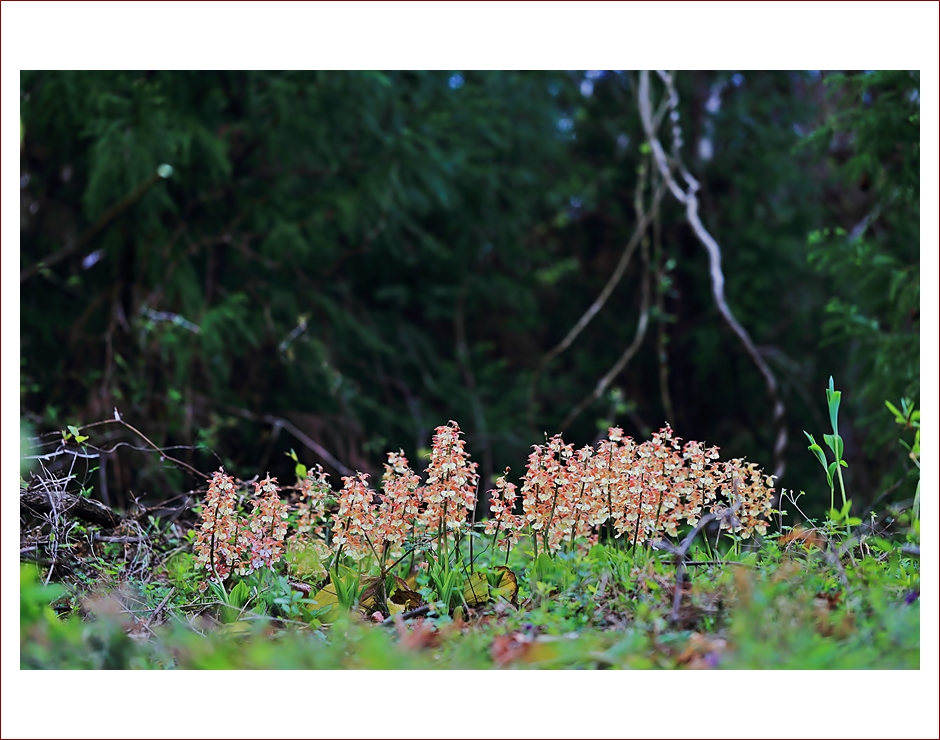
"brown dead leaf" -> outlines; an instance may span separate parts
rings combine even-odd
[[[814,547],[818,549],[824,549],[825,541],[815,528],[808,528],[801,525],[798,525],[781,537],[779,541],[784,545],[788,545],[792,543],[798,543],[809,549]]]
[[[422,603],[420,595],[410,587],[406,580],[397,576],[392,576],[393,582],[390,588],[379,576],[371,576],[363,580],[364,589],[360,602],[360,606],[365,614],[370,614],[378,610],[385,610],[391,615],[405,612],[418,608]],[[387,597],[386,602],[381,601],[383,596]]]
[[[397,576],[394,577],[395,584],[389,599],[390,604],[401,606],[403,611],[409,611],[417,608],[422,605],[422,600],[419,594],[410,587],[408,581]]]

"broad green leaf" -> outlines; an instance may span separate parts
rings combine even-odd
[[[844,449],[844,442],[840,435],[836,434],[832,435],[828,434],[824,434],[824,441],[833,452],[837,460],[841,460]]]
[[[884,552],[892,552],[894,549],[894,545],[887,540],[879,537],[871,537],[865,539],[865,543],[874,549]]]

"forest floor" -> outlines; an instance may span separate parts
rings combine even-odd
[[[674,544],[660,542],[632,547],[623,538],[535,557],[530,542],[521,541],[509,554],[487,551],[482,537],[471,569],[464,541],[449,605],[441,602],[425,568],[410,569],[407,557],[382,583],[346,568],[327,575],[330,556],[323,547],[290,548],[278,565],[207,588],[193,552],[196,522],[192,516],[126,518],[116,525],[94,524],[62,511],[25,516],[21,540],[21,668],[215,668],[323,668],[328,669],[475,668],[883,668],[915,669],[920,667],[919,552],[903,513],[895,510],[853,527],[809,521],[751,541],[737,541],[701,526]]]

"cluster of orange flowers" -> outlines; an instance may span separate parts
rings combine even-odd
[[[238,562],[237,539],[236,491],[233,477],[224,475],[224,471],[220,469],[211,478],[202,511],[202,521],[197,533],[194,549],[197,562],[210,571],[210,577],[226,578]]]
[[[276,478],[268,477],[254,484],[257,498],[252,501],[253,510],[245,524],[240,527],[236,508],[237,494],[233,477],[226,475],[221,468],[211,477],[202,512],[202,523],[198,530],[194,550],[197,562],[208,571],[209,580],[223,580],[234,571],[246,575],[262,567],[271,568],[283,555],[283,541],[287,531],[288,506],[280,500]]]
[[[344,486],[338,496],[338,507],[333,526],[333,545],[358,559],[370,553],[379,558],[399,552],[409,536],[425,535],[433,531],[437,537],[466,528],[468,512],[474,508],[478,478],[475,463],[471,462],[456,421],[435,429],[425,485],[411,468],[403,452],[389,453],[382,481],[382,493],[373,492],[368,485],[368,474],[362,473],[343,478]]]
[[[577,538],[589,539],[606,526],[615,536],[628,538],[634,545],[666,534],[676,536],[679,525],[696,525],[703,512],[724,513],[720,524],[745,538],[765,533],[774,493],[772,477],[763,475],[756,465],[737,459],[720,462],[717,447],[706,448],[696,441],[681,442],[668,425],[640,444],[615,427],[609,429],[608,438],[599,443],[596,450],[588,445],[576,451],[558,435],[533,448],[521,489],[524,520],[546,549],[553,550]],[[498,518],[505,509],[506,476],[498,480],[490,508]],[[506,520],[506,532],[518,531],[519,521]]]
[[[575,449],[558,435],[533,448],[520,487],[508,481],[508,467],[489,497],[491,515],[483,531],[507,552],[524,534],[531,535],[536,549],[551,551],[576,543],[594,543],[602,531],[636,545],[666,535],[675,536],[680,525],[695,525],[706,512],[720,514],[720,525],[744,537],[765,533],[773,498],[773,479],[740,459],[720,461],[717,447],[706,448],[695,440],[682,444],[668,425],[640,444],[614,426],[597,446]],[[470,461],[459,426],[454,422],[436,428],[424,484],[401,451],[388,454],[380,492],[371,490],[367,473],[344,477],[330,531],[334,549],[359,559],[370,554],[381,560],[404,549],[406,541],[422,539],[430,547],[446,546],[447,538],[461,536],[469,529],[468,517],[475,505],[479,480],[476,463]],[[222,579],[233,570],[243,573],[270,566],[281,557],[288,507],[279,500],[275,478],[256,483],[257,499],[247,527],[238,528],[233,479],[219,470],[211,479],[196,545],[197,559]],[[327,498],[332,495],[327,476],[319,465],[299,484],[298,533],[322,534],[325,530]]]

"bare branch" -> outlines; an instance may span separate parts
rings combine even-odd
[[[696,194],[700,186],[683,165],[678,157],[681,140],[677,124],[673,130],[673,147],[674,161],[687,185],[685,191],[673,178],[668,158],[658,138],[653,119],[648,69],[640,72],[638,98],[641,120],[656,163],[669,189],[679,202],[685,206],[687,218],[697,237],[708,252],[713,295],[719,310],[728,325],[738,337],[748,354],[763,376],[773,405],[773,419],[777,432],[774,448],[775,465],[774,476],[779,479],[785,471],[784,452],[787,440],[787,432],[784,420],[785,408],[779,392],[776,378],[744,328],[735,317],[728,306],[724,294],[724,277],[721,265],[721,249],[717,242],[704,227],[698,213],[699,204]],[[675,116],[678,99],[671,76],[660,70],[659,75],[666,86],[670,106]]]
[[[232,412],[250,420],[264,423],[284,429],[305,446],[319,456],[342,475],[347,476],[354,475],[353,471],[344,465],[327,450],[287,420],[270,414],[262,415],[255,414],[245,409],[238,407],[228,407]]]
[[[118,424],[123,426],[137,435],[152,449],[160,454],[161,460],[166,460],[186,469],[193,474],[205,480],[209,478],[207,474],[182,461],[168,455],[145,435],[133,426],[123,420],[115,408],[115,418],[103,420],[78,427],[80,431],[107,424]]]
[[[161,601],[148,618],[144,624],[145,628],[149,628],[150,626],[165,607],[177,588],[173,585],[167,592]]]
[[[571,410],[560,426],[559,431],[563,433],[583,411],[603,395],[609,385],[622,371],[633,357],[645,337],[648,324],[650,297],[650,273],[648,249],[648,242],[645,238],[646,229],[657,213],[659,204],[664,193],[664,186],[660,186],[655,192],[652,205],[648,212],[644,212],[642,201],[642,192],[645,185],[645,167],[641,172],[640,182],[636,191],[635,204],[638,225],[643,225],[643,230],[635,233],[639,241],[644,243],[641,251],[643,264],[643,275],[641,283],[641,303],[636,332],[633,340],[614,365],[597,383],[593,391]]]
[[[658,210],[659,204],[664,194],[664,188],[656,188],[652,206],[648,212],[639,211],[635,228],[613,272],[601,292],[562,340],[545,355],[539,363],[530,385],[529,398],[529,412],[530,426],[534,421],[535,396],[540,377],[549,363],[568,348],[603,307],[607,300],[622,278],[642,237]],[[642,179],[637,186],[637,192],[641,194],[646,182]]]

